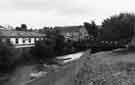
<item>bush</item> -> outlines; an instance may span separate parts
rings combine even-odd
[[[40,41],[36,42],[35,46],[36,47],[32,48],[31,52],[33,56],[35,56],[36,59],[41,60],[39,59],[43,60],[41,59],[45,60],[47,58],[51,58],[55,55],[53,47],[53,45],[51,44],[54,44],[48,41],[42,40],[44,41]]]
[[[0,69],[1,67],[0,72],[1,72],[5,73],[10,72],[13,70],[15,61],[17,60],[17,55],[16,57],[17,51],[13,46],[12,44],[5,42],[0,42]]]
[[[62,55],[63,51],[64,43],[64,37],[54,32],[55,33],[48,33],[46,38],[48,39],[46,40],[37,41],[35,44],[35,47],[31,49],[31,53],[34,58],[38,61],[41,62],[45,62],[43,61],[49,62],[53,60],[53,57],[54,59],[57,55],[58,56]]]
[[[122,39],[123,41],[123,39],[126,40],[131,39],[132,35],[133,35],[133,31],[135,20],[135,16],[134,14],[126,13],[120,13],[122,14],[111,16],[111,17],[104,20],[102,24],[102,29],[103,27],[101,35],[99,36],[101,40],[107,40],[114,41],[118,41]]]

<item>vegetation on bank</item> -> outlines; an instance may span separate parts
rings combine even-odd
[[[91,55],[87,55],[88,57],[85,61],[84,65],[80,70],[76,76],[76,83],[78,83],[74,85],[78,85],[81,84],[84,85],[94,84],[99,85],[134,85],[135,83],[135,68],[135,64],[134,60],[135,60],[134,54],[135,56],[135,51],[134,49],[130,49],[130,52],[128,49],[125,49],[121,50],[117,50],[105,52],[99,52]]]
[[[114,15],[104,20],[103,21],[101,26],[96,25],[94,21],[90,22],[92,23],[85,22],[84,25],[87,29],[89,33],[89,35],[92,35],[99,40],[115,41],[126,40],[127,40],[131,39],[133,35],[133,31],[135,24],[135,15],[130,13],[121,13],[118,15]]]
[[[17,55],[15,54],[17,51],[13,46],[13,45],[7,42],[7,43],[0,42],[0,72],[5,73],[13,71],[10,69],[13,68],[14,68],[14,63],[17,59]]]
[[[101,26],[96,25],[94,21],[90,22],[92,23],[85,22],[84,25],[88,31],[89,32],[89,36],[90,36],[96,40],[90,40],[90,42],[92,41],[97,44],[92,44],[96,46],[95,47],[91,49],[94,49],[94,51],[107,50],[114,49],[122,47],[124,47],[130,43],[134,35],[135,23],[135,14],[131,13],[119,13],[121,14],[111,16],[108,18],[104,20],[103,21]]]

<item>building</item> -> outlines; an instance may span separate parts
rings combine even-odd
[[[0,41],[5,42],[10,42],[17,48],[30,47],[34,46],[36,41],[45,39],[46,34],[45,36],[45,34],[41,34],[37,32],[32,32],[22,31],[8,30],[0,29]]]
[[[70,40],[77,41],[81,39],[88,39],[89,36],[87,31],[85,27],[83,26],[62,26],[64,27],[60,26],[62,27],[55,27],[56,31],[57,31],[62,35],[66,38],[64,39]]]

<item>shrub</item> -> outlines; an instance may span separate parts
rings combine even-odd
[[[47,36],[47,40],[44,40],[38,41],[35,43],[35,47],[31,49],[31,53],[32,55],[37,61],[42,62],[44,61],[49,62],[53,60],[53,58],[55,58],[57,56],[62,55],[63,51],[62,53],[64,45],[64,37],[56,33],[49,33]]]
[[[5,72],[3,73],[7,72],[11,72],[13,70],[15,61],[17,60],[17,55],[16,57],[17,51],[13,46],[12,44],[5,42],[0,42],[0,69],[1,67],[0,72]]]
[[[135,16],[134,14],[126,13],[120,13],[122,14],[111,16],[111,17],[104,20],[102,24],[102,29],[103,27],[101,35],[99,36],[101,40],[108,40],[112,41],[112,40],[116,41],[116,40],[118,41],[122,39],[123,41],[123,39],[126,40],[131,39],[132,35],[133,35],[133,31],[135,20]]]

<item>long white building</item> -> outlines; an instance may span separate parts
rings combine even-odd
[[[37,32],[22,31],[8,30],[0,29],[0,41],[5,42],[10,42],[17,48],[27,47],[31,47],[34,46],[34,45],[36,41],[45,39],[46,34],[45,36],[45,34],[41,34]]]

